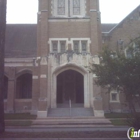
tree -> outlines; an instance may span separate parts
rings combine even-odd
[[[4,132],[5,131],[4,116],[4,104],[3,97],[4,99],[3,94],[4,78],[4,50],[5,38],[6,22],[6,5],[7,1],[5,0],[0,0],[0,133]]]
[[[127,46],[126,53],[122,53],[125,51],[111,51],[109,48],[105,47],[102,51],[99,56],[100,58],[100,65],[94,64],[91,70],[97,77],[95,83],[103,88],[107,88],[108,89],[108,93],[110,93],[110,90],[114,90],[114,89],[120,92],[120,93],[124,93],[125,97],[130,109],[132,114],[133,114],[133,118],[135,118],[135,122],[132,124],[135,125],[134,123],[140,128],[140,118],[137,112],[136,111],[136,101],[140,108],[140,39],[138,38],[134,40]]]

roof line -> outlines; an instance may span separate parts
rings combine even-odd
[[[140,5],[138,5],[134,10],[127,15],[124,19],[111,29],[108,33],[110,33],[118,26],[128,17],[137,9],[138,9],[139,6],[140,8]]]

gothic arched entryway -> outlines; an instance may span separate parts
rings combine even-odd
[[[67,63],[69,64],[63,65],[61,66],[56,68],[53,72],[52,77],[47,77],[50,78],[51,82],[52,83],[48,84],[48,90],[49,88],[48,92],[51,94],[49,94],[51,101],[50,99],[51,103],[51,108],[57,108],[58,106],[57,101],[62,99],[57,99],[57,80],[59,76],[60,75],[64,72],[65,73],[67,71],[71,71],[73,73],[72,71],[75,71],[73,72],[77,74],[75,75],[79,75],[79,77],[83,78],[83,95],[81,99],[81,101],[84,100],[82,103],[83,103],[83,107],[85,108],[89,108],[90,106],[90,88],[91,84],[89,82],[89,75],[87,71],[83,67],[79,66],[78,66],[75,64]],[[76,103],[81,102],[75,100]],[[75,95],[79,96],[78,94]],[[51,91],[50,89],[51,86]],[[81,89],[76,89],[79,90]],[[79,93],[80,95],[80,92]]]
[[[80,73],[74,70],[67,70],[61,73],[57,76],[57,104],[61,104],[66,105],[70,102],[68,101],[71,100],[72,105],[76,105],[77,104],[81,105],[83,104],[84,106],[84,76]]]

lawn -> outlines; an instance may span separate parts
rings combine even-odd
[[[130,113],[105,113],[105,117],[108,118],[127,118],[132,116],[132,114]],[[140,116],[140,113],[138,113],[139,114]]]
[[[32,115],[29,113],[18,113],[14,114],[5,114],[5,120],[6,120],[5,122],[6,126],[30,126],[32,124],[32,120],[36,119],[37,116],[36,115]],[[106,113],[105,116],[107,118],[111,121],[114,126],[128,126],[127,118],[126,120],[125,117],[126,119],[129,115],[130,118],[131,114],[129,113]],[[11,121],[8,121],[9,120]]]
[[[22,119],[31,120],[36,119],[37,116],[36,115],[32,115],[29,113],[18,113],[12,114],[14,113],[8,113],[10,114],[5,114],[5,120],[21,120],[19,119],[24,120]]]

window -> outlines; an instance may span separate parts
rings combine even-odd
[[[66,42],[64,41],[60,41],[60,49],[61,53],[64,53],[66,50]]]
[[[74,51],[75,53],[79,53],[79,41],[75,41],[73,42],[74,44]]]
[[[19,99],[31,99],[32,97],[32,74],[27,73],[25,74],[24,74],[18,77],[16,81],[16,98]]]
[[[117,93],[112,93],[112,101],[117,101]]]
[[[138,44],[134,43],[132,44],[130,45],[132,46],[127,47],[125,50],[125,55],[127,58],[131,58],[137,54],[140,54],[140,46]]]
[[[68,38],[50,38],[49,41],[50,49],[50,53],[55,53],[53,54],[60,53],[65,53],[68,48]]]
[[[80,0],[73,0],[73,15],[80,15]]]
[[[86,53],[90,53],[90,42],[91,44],[90,38],[71,38],[72,48],[72,50],[76,53],[80,53],[85,54]]]
[[[137,53],[139,54],[140,52],[140,48],[139,44],[135,44],[134,50],[134,54],[138,54]]]
[[[80,17],[84,17],[86,13],[85,8],[86,10],[85,1],[86,0],[52,0],[52,5],[53,3],[52,9],[52,13],[54,17],[66,17],[64,18],[69,17],[78,17],[76,16]]]
[[[58,13],[58,15],[65,15],[65,0],[58,0],[58,4],[57,2],[58,6],[58,9],[57,7]]]
[[[57,53],[58,51],[58,41],[53,41],[52,44],[52,51]]]
[[[110,102],[119,102],[119,93],[118,92],[114,90],[115,91],[111,91],[110,96]]]
[[[81,41],[82,43],[82,52],[86,52],[87,50],[87,41]]]

